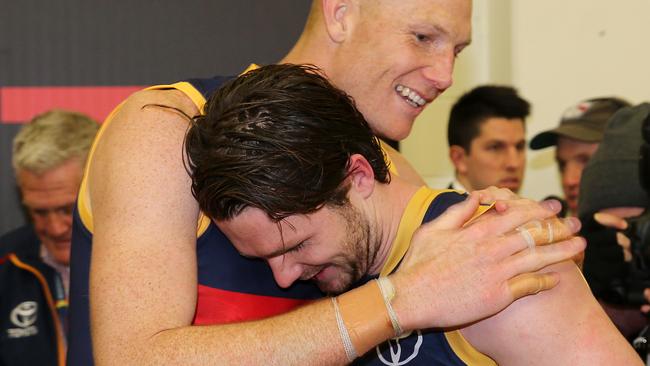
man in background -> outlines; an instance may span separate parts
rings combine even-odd
[[[45,365],[62,365],[65,357],[65,339],[69,278],[70,247],[72,228],[72,216],[87,154],[99,125],[85,115],[61,110],[53,110],[37,116],[21,129],[14,139],[12,161],[17,183],[24,207],[31,222],[0,237],[0,322],[0,365],[24,364]]]
[[[492,186],[509,189],[518,193],[523,180],[526,160],[525,121],[530,111],[530,104],[516,93],[513,87],[488,85],[477,87],[463,95],[453,106],[450,113],[448,129],[449,157],[455,168],[455,179],[448,188],[466,191],[480,190]]]
[[[598,145],[603,138],[603,133],[607,121],[620,109],[630,105],[626,100],[613,97],[588,99],[566,109],[561,118],[559,126],[553,129],[539,133],[530,142],[530,149],[537,150],[556,145],[555,157],[561,176],[561,181],[569,215],[576,215],[577,211],[580,188],[580,182],[583,169],[593,154],[598,149]]]

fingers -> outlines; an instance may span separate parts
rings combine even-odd
[[[628,226],[627,222],[623,219],[615,215],[601,212],[594,214],[595,221],[602,225],[620,230],[625,230]]]
[[[559,281],[559,276],[555,273],[524,273],[508,280],[508,286],[512,295],[515,300],[528,295],[532,295],[555,287]]]
[[[631,244],[631,240],[625,235],[623,233],[617,232],[616,235],[617,243],[622,247],[624,256],[624,262],[628,262],[632,261]]]
[[[513,277],[523,273],[534,272],[550,265],[571,259],[582,252],[586,246],[586,241],[580,237],[573,237],[573,238],[560,242],[543,246],[539,246],[533,251],[527,249],[522,251],[503,260],[501,264],[509,277]]]
[[[499,188],[492,186],[485,189],[481,190],[474,191],[480,195],[480,200],[479,198],[481,204],[491,204],[498,200],[512,200],[520,198],[514,193],[510,190],[506,188]]]
[[[535,245],[543,245],[550,244],[557,241],[563,241],[579,231],[581,225],[579,220],[573,217],[562,219],[556,217],[552,217],[541,221],[539,220],[534,220],[519,227],[516,230],[525,240],[532,239],[533,243],[527,242],[528,246],[531,247]]]
[[[526,223],[535,220],[543,220],[553,216],[558,212],[560,207],[557,201],[550,200],[539,203],[528,199],[521,199],[512,201],[498,201],[495,205],[495,210],[482,216],[467,227],[479,231],[479,235],[502,235],[514,230]]]
[[[579,231],[581,226],[579,220],[571,218],[560,219],[556,217],[552,217],[541,221],[537,220],[527,223],[504,235],[492,243],[493,247],[491,252],[495,258],[505,258],[525,249],[534,250],[538,246],[545,245],[566,240],[570,238]]]
[[[463,201],[452,206],[436,219],[428,223],[422,225],[421,228],[434,227],[439,230],[457,229],[463,226],[475,213],[479,206],[479,195],[475,193],[470,193],[468,197]]]

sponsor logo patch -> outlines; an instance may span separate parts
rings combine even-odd
[[[33,325],[37,319],[38,304],[34,301],[26,301],[21,303],[12,310],[10,314],[10,321],[18,328],[10,328],[7,330],[9,338],[21,338],[31,336],[38,334],[38,328]]]

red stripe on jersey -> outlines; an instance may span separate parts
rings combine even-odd
[[[198,285],[198,302],[195,317],[192,324],[199,325],[221,324],[260,319],[287,312],[299,306],[310,302],[310,300],[291,299],[241,293],[212,288],[206,286]]]

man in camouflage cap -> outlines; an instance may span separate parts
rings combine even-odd
[[[604,97],[585,100],[567,109],[562,115],[559,126],[553,129],[539,133],[530,141],[530,148],[534,150],[542,149],[551,146],[556,146],[555,158],[558,164],[562,180],[562,186],[570,215],[576,215],[581,175],[586,164],[597,149],[599,144],[603,137],[603,133],[607,120],[620,109],[630,105],[626,100],[613,97]]]

